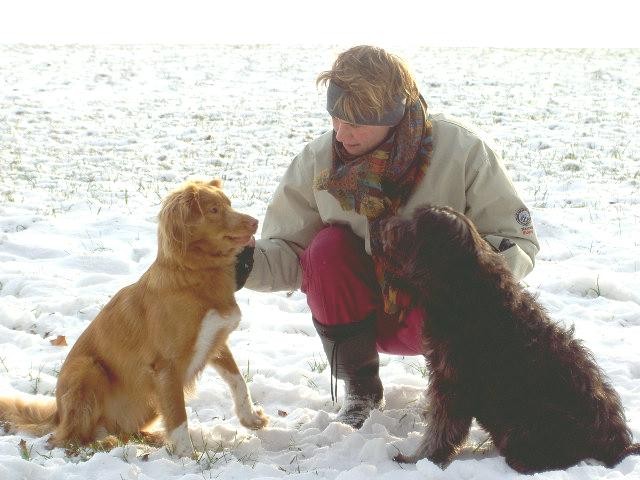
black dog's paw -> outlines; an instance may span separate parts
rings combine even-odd
[[[510,457],[506,457],[505,460],[506,462],[512,469],[521,474],[529,474],[537,471],[531,467],[521,460],[516,458]]]
[[[409,456],[399,453],[393,457],[393,460],[398,463],[416,463],[417,459],[413,456]]]
[[[413,455],[406,455],[399,453],[393,457],[393,460],[398,463],[414,464],[423,459],[426,458],[439,467],[444,468],[448,463],[448,461],[439,461],[436,459],[429,458],[425,456],[417,454]]]

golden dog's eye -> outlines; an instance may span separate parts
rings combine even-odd
[[[210,213],[217,214],[219,212],[218,207],[214,207],[216,206],[210,208]]]

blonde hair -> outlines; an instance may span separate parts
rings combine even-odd
[[[345,120],[355,124],[357,118],[382,118],[387,110],[395,105],[400,100],[405,100],[408,104],[412,104],[419,99],[418,89],[414,78],[406,63],[401,58],[378,47],[364,45],[353,47],[338,55],[331,69],[320,74],[317,79],[316,84],[328,86],[330,81],[345,91],[331,107],[337,106],[346,116]]]

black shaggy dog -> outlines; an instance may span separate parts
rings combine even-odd
[[[428,393],[429,407],[425,414],[427,427],[417,452],[413,456],[397,455],[396,461],[414,462],[425,457],[440,465],[447,463],[467,436],[473,417],[489,433],[496,447],[513,469],[524,473],[568,467],[584,459],[592,458],[612,467],[629,454],[640,454],[640,444],[632,444],[632,435],[626,424],[620,399],[594,361],[590,352],[568,331],[553,322],[534,298],[513,278],[502,259],[482,238],[467,217],[449,208],[425,207],[417,210],[410,221],[392,217],[384,227],[383,242],[385,250],[400,271],[402,286],[411,291],[427,312],[423,329],[424,351],[430,370]]]

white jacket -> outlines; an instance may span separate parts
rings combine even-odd
[[[488,143],[481,138],[478,131],[447,115],[435,114],[429,116],[432,123],[433,149],[432,158],[424,176],[405,206],[398,211],[400,215],[409,216],[416,207],[427,204],[451,207],[467,215],[474,223],[483,237],[498,250],[505,238],[516,244],[501,252],[514,275],[520,279],[532,270],[539,246],[528,211],[509,178],[500,157]],[[313,187],[314,178],[322,171],[332,167],[332,132],[329,131],[308,144],[294,159],[283,176],[266,213],[260,239],[256,241],[253,269],[244,287],[260,291],[292,290],[300,287],[302,278],[297,252],[307,247],[317,232],[327,224],[344,224],[350,226],[354,233],[365,239],[365,247],[370,253],[368,221],[365,217],[354,212],[343,210],[337,200],[327,191],[316,191]]]

